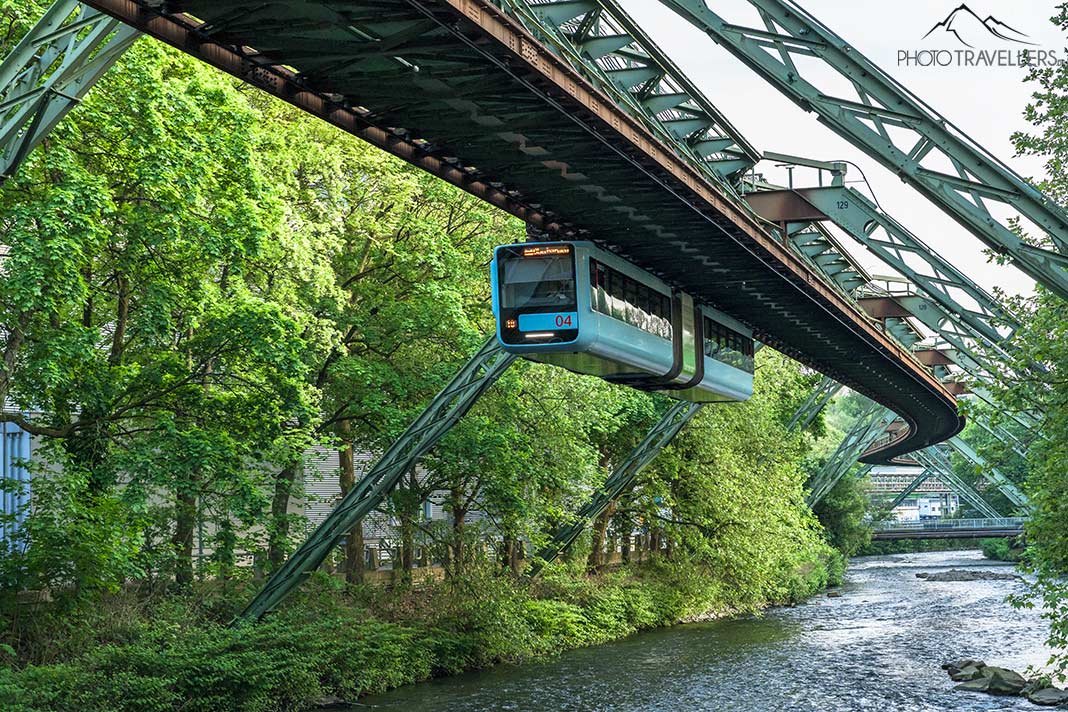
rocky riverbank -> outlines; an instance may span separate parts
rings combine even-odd
[[[919,572],[914,575],[918,578],[933,582],[964,582],[987,581],[1009,581],[1024,580],[1019,575],[1012,573],[1005,573],[989,571],[978,571],[959,569],[952,569],[948,571],[935,573]]]

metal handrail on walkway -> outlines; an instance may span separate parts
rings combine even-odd
[[[873,531],[914,530],[1004,529],[1021,528],[1029,519],[1025,517],[1008,517],[1004,518],[986,518],[904,521],[877,521],[872,523]]]

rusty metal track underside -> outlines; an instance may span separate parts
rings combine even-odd
[[[742,204],[659,142],[640,120],[623,111],[574,68],[536,42],[517,21],[488,0],[363,0],[344,2],[217,2],[182,0],[163,4],[130,0],[90,0],[86,3],[334,124],[562,239],[593,239],[749,324],[763,342],[896,411],[910,426],[905,435],[864,459],[876,463],[948,438],[964,427],[953,397],[919,362],[813,272]]]

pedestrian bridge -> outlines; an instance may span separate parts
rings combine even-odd
[[[1008,518],[988,518],[910,521],[881,521],[873,523],[873,540],[878,541],[913,539],[988,538],[1014,537],[1022,535],[1027,518],[1023,517],[1010,517]]]

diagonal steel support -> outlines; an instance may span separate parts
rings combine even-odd
[[[343,536],[382,501],[405,473],[436,444],[498,379],[518,357],[501,350],[495,337],[491,337],[394,443],[328,516],[270,579],[234,622],[257,620],[275,608],[318,568]]]
[[[58,0],[0,64],[0,185],[12,175],[29,153],[84,96],[139,36],[140,32],[100,12],[72,0]]]
[[[602,486],[576,514],[572,522],[562,525],[551,540],[537,555],[534,563],[528,571],[530,576],[537,576],[545,565],[553,561],[579,537],[589,522],[600,514],[631,485],[637,476],[673,439],[702,408],[702,404],[681,401],[669,409],[638,446],[634,448],[624,461],[619,464]]]
[[[832,379],[825,376],[798,409],[787,425],[787,429],[791,431],[796,429],[801,430],[807,429],[819,414],[836,394],[840,392],[843,386]]]
[[[891,511],[902,504],[906,498],[920,487],[925,481],[931,477],[931,471],[925,468],[907,487],[894,498],[888,506],[888,510]]]
[[[572,522],[561,526],[552,539],[535,557],[535,562],[529,570],[529,575],[536,576],[546,564],[554,560],[576,540],[589,522],[597,516],[630,485],[643,468],[657,456],[671,441],[700,409],[701,404],[678,403],[666,412],[645,438],[613,472],[602,487],[579,511]],[[843,387],[828,377],[824,377],[794,414],[786,428],[791,431],[806,428]]]
[[[1030,510],[1031,504],[1027,496],[1007,477],[996,468],[991,465],[965,441],[958,436],[950,439],[947,444],[953,450],[977,467],[981,475],[994,485],[1016,506],[1026,511]]]
[[[956,492],[970,505],[985,516],[993,518],[997,518],[1002,515],[991,505],[973,488],[962,480],[953,472],[951,462],[936,448],[929,448],[916,453],[916,459],[935,476]]]
[[[693,165],[708,172],[728,189],[759,160],[760,154],[655,43],[615,0],[494,0],[521,21],[531,33],[555,53],[581,72],[601,90],[632,115],[638,117],[680,156],[687,158]]]
[[[998,300],[976,284],[950,262],[935,252],[906,228],[853,188],[843,187],[824,187],[797,190],[801,196],[883,262],[891,267],[942,307],[951,316],[991,347],[1000,348],[1007,336],[999,332],[999,327],[1016,328],[1019,321]],[[964,298],[970,303],[961,303]]]
[[[727,20],[709,7],[710,0],[659,0],[663,4],[701,30],[804,110],[815,112],[825,125],[895,173],[997,252],[1011,259],[1015,266],[1065,299],[1068,293],[1068,216],[1051,200],[815,18],[791,0],[747,0],[760,15],[763,27],[749,27],[743,22]],[[1025,229],[1041,232],[1042,245],[1029,245],[1010,228],[1012,218],[1020,218]],[[851,86],[856,96],[836,96],[836,86]]]
[[[885,431],[887,426],[896,418],[893,412],[874,402],[870,402],[869,406],[862,412],[835,452],[824,464],[823,468],[811,479],[810,490],[806,500],[810,507],[819,503],[834,487],[843,476],[856,464],[858,460]]]

